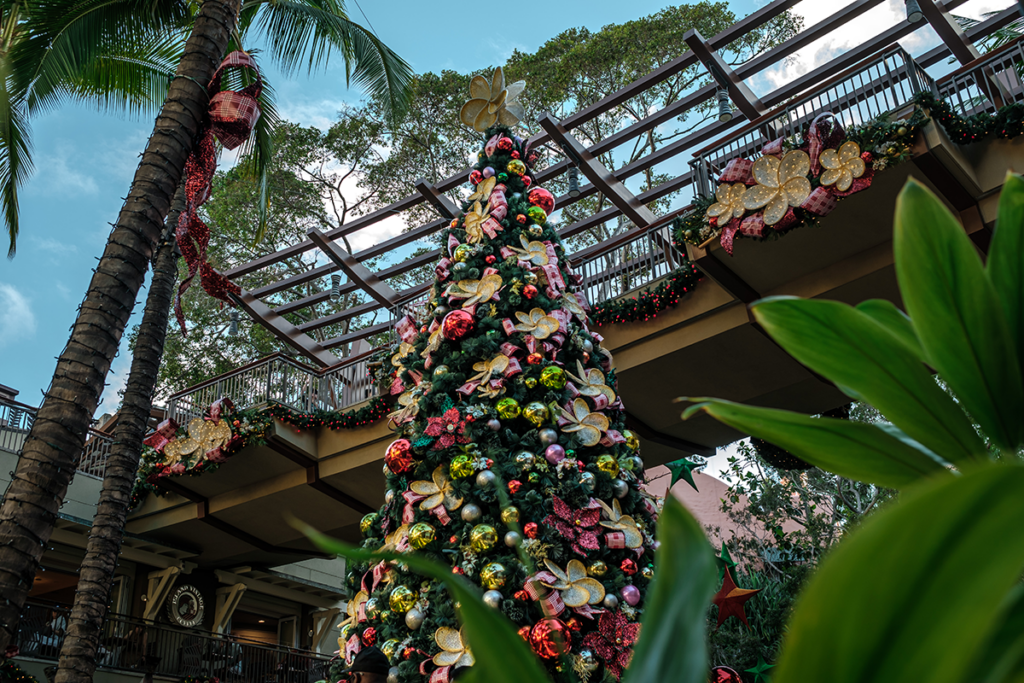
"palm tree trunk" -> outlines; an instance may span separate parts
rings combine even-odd
[[[15,634],[22,609],[79,458],[111,364],[157,244],[174,193],[182,179],[183,168],[209,104],[205,88],[223,56],[236,21],[241,0],[206,0],[199,11],[180,63],[126,198],[73,326],[70,339],[58,360],[56,371],[28,437],[0,509],[0,652],[7,646]]]
[[[146,431],[163,351],[177,270],[175,231],[179,215],[184,208],[184,184],[177,191],[167,222],[167,229],[153,265],[153,274],[119,417],[113,436],[113,445],[107,460],[103,484],[84,558],[80,569],[77,590],[66,635],[62,645],[55,683],[91,683],[115,570],[118,562],[133,484],[138,470],[143,438]]]

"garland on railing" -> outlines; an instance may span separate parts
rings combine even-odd
[[[915,98],[915,103],[929,111],[931,115],[943,128],[951,140],[959,144],[965,144],[975,142],[991,134],[1007,140],[1024,134],[1024,104],[1014,102],[1001,108],[994,114],[983,112],[965,118],[956,113],[948,103],[935,97],[933,93],[926,91],[918,94]]]
[[[25,672],[13,661],[9,658],[0,660],[0,683],[38,683],[37,679],[31,675]]]
[[[300,431],[323,427],[333,430],[354,429],[371,424],[387,416],[391,408],[391,398],[383,396],[377,396],[367,405],[359,409],[347,412],[324,411],[298,412],[280,404],[271,404],[266,410],[270,415],[295,427]]]
[[[893,121],[884,116],[845,131],[836,123],[826,126],[825,115],[819,116],[798,140],[783,138],[769,143],[762,151],[762,157],[786,158],[788,152],[801,151],[805,165],[809,155],[812,166],[811,173],[800,173],[797,157],[782,163],[779,178],[780,186],[791,180],[804,182],[809,191],[805,201],[796,206],[786,206],[785,216],[768,218],[761,209],[731,209],[731,204],[743,205],[743,188],[763,194],[769,193],[753,177],[754,162],[740,158],[731,160],[719,180],[719,190],[714,198],[703,198],[695,202],[693,210],[673,222],[673,239],[681,249],[683,242],[702,247],[719,235],[727,252],[731,254],[733,240],[742,236],[763,241],[777,238],[793,229],[815,224],[835,207],[839,200],[869,187],[874,173],[908,160],[916,131],[929,120],[923,109],[917,107],[909,119]],[[854,170],[852,185],[841,191],[834,182],[844,167],[862,163],[861,171]],[[837,170],[831,171],[816,165],[824,162],[826,150],[830,155],[827,163]],[[729,223],[718,226],[719,214]],[[789,170],[797,174],[792,177],[781,178]],[[853,149],[859,160],[848,154]],[[825,184],[826,173],[833,176]],[[747,210],[753,213],[744,217]]]
[[[656,288],[643,290],[633,297],[616,299],[593,305],[590,315],[591,320],[599,325],[627,322],[647,321],[656,317],[661,311],[675,306],[697,283],[701,278],[701,274],[692,263],[687,262],[662,281]]]

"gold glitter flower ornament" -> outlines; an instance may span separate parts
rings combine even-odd
[[[798,206],[804,202],[810,194],[811,188],[807,175],[810,169],[810,159],[806,152],[799,150],[792,150],[781,159],[767,155],[760,158],[753,164],[752,175],[758,184],[747,189],[743,197],[745,209],[755,210],[764,207],[764,223],[769,226],[778,223],[785,215],[790,206]]]
[[[622,514],[621,505],[616,498],[611,506],[600,500],[597,501],[610,521],[600,521],[601,526],[624,534],[625,542],[626,546],[632,549],[641,547],[643,543],[643,538],[633,518]]]
[[[860,157],[861,151],[858,143],[851,141],[845,141],[837,150],[827,149],[822,152],[819,158],[820,163],[826,170],[821,174],[820,181],[822,185],[835,185],[839,191],[846,191],[850,189],[854,179],[862,176],[866,170],[865,162]]]
[[[525,82],[521,80],[506,87],[502,67],[497,67],[494,72],[490,82],[481,75],[473,77],[470,86],[471,99],[461,108],[460,119],[463,123],[479,132],[484,132],[497,122],[512,127],[525,117],[525,110],[516,100],[525,88]]]
[[[605,591],[601,582],[587,576],[586,568],[581,561],[574,559],[569,561],[567,567],[564,571],[549,560],[545,559],[546,568],[558,579],[553,583],[543,583],[548,587],[558,590],[563,601],[568,607],[581,607],[587,604],[595,605],[601,602],[605,596]]]
[[[449,627],[440,627],[435,632],[434,637],[436,644],[443,650],[433,656],[433,663],[438,667],[454,666],[471,666],[476,662],[468,647],[468,642],[464,637],[463,633]]]
[[[498,291],[502,285],[502,279],[500,275],[494,274],[487,274],[480,280],[462,280],[450,285],[446,293],[452,299],[464,299],[463,308],[467,308],[477,303],[489,301]]]
[[[492,176],[484,179],[476,186],[474,193],[470,195],[468,199],[469,201],[480,200],[488,200],[495,186],[497,181],[496,177]]]
[[[432,481],[413,481],[409,486],[412,491],[420,495],[428,496],[420,504],[421,510],[428,511],[442,505],[449,512],[456,510],[462,505],[463,499],[457,495],[453,486],[445,474],[443,466],[439,466],[432,472]]]
[[[232,436],[231,430],[227,420],[220,420],[216,423],[202,418],[194,418],[188,424],[188,437],[170,441],[164,448],[165,464],[172,465],[182,460],[183,457],[194,453],[205,454],[227,444]]]
[[[585,369],[582,363],[577,359],[578,377],[568,373],[570,378],[576,383],[578,391],[584,396],[593,397],[604,395],[610,403],[614,402],[616,398],[614,391],[605,384],[605,379],[604,375],[600,370],[595,368]]]
[[[510,247],[513,251],[519,255],[522,260],[527,261],[537,266],[543,266],[549,264],[549,258],[545,243],[540,241],[531,241],[521,234],[520,239],[523,248],[519,249],[514,247]]]
[[[474,244],[481,242],[484,236],[483,225],[489,217],[488,209],[482,209],[479,201],[476,201],[470,211],[465,216],[465,229],[469,243]]]
[[[744,199],[747,192],[746,184],[738,183],[729,185],[723,183],[716,189],[716,196],[717,202],[709,207],[706,213],[707,218],[718,218],[718,224],[721,226],[727,223],[733,218],[741,218],[745,212]]]
[[[563,432],[571,433],[576,432],[581,444],[588,447],[597,445],[602,437],[602,433],[607,431],[610,425],[608,417],[600,413],[592,413],[586,401],[582,398],[577,398],[573,400],[571,412],[563,408],[562,416],[572,424],[562,427]]]
[[[531,310],[529,313],[518,311],[514,314],[520,322],[514,326],[516,330],[522,332],[531,334],[537,339],[544,339],[558,332],[560,325],[559,321],[552,316],[547,315],[543,309],[538,307]]]
[[[348,603],[346,609],[347,619],[338,624],[337,628],[341,629],[350,624],[354,625],[358,623],[359,617],[359,606],[367,602],[369,596],[367,592],[360,590]]]

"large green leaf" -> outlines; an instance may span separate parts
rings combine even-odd
[[[1024,680],[1024,584],[1018,584],[1004,601],[1004,616],[999,623],[985,647],[976,654],[973,669],[981,674],[973,678],[980,683],[1006,683]]]
[[[478,680],[499,683],[523,683],[527,681],[541,683],[549,680],[544,669],[522,639],[512,627],[512,623],[499,612],[485,605],[482,601],[479,588],[471,586],[466,580],[452,573],[450,568],[414,554],[377,552],[359,548],[326,536],[305,524],[295,523],[321,550],[355,560],[368,561],[395,560],[407,565],[412,569],[445,585],[456,603],[460,604],[459,615],[476,661],[474,667]]]
[[[766,440],[787,450],[795,456],[821,468],[848,478],[893,488],[902,488],[925,477],[947,472],[943,462],[936,456],[908,438],[902,438],[872,425],[830,418],[814,418],[783,410],[748,406],[718,399],[702,398],[684,398],[695,403],[684,411],[683,418],[688,419],[699,412],[705,412],[719,421],[740,431]]]
[[[1014,450],[1020,442],[1024,401],[1019,364],[1001,304],[973,245],[958,222],[939,200],[923,186],[911,179],[900,193],[896,206],[894,240],[894,253],[898,280],[905,304],[930,365],[937,370],[967,411],[996,446],[1005,450]]]
[[[989,277],[994,286],[1008,324],[1010,334],[1017,352],[1018,363],[1024,366],[1024,177],[1008,173],[1001,193],[996,228],[990,245],[987,269]]]
[[[668,496],[658,523],[657,536],[660,543],[655,560],[655,578],[646,599],[647,606],[642,622],[641,635],[623,683],[655,681],[672,681],[676,683],[706,683],[708,670],[705,634],[707,609],[715,587],[716,576],[714,555],[699,524],[674,497]]]
[[[897,308],[893,302],[883,299],[871,299],[862,302],[856,306],[857,310],[869,316],[884,327],[895,336],[919,359],[924,360],[924,352],[918,339],[911,320],[904,312]]]
[[[986,448],[960,407],[938,384],[919,359],[901,339],[890,332],[870,315],[839,302],[820,300],[805,300],[789,297],[775,297],[758,301],[753,307],[754,316],[776,342],[803,364],[832,381],[851,398],[871,404],[909,436],[949,461],[957,463],[986,456]]]
[[[959,477],[933,480],[904,493],[899,503],[871,517],[825,559],[798,601],[773,679],[775,683],[826,681],[830,683],[876,683],[880,681],[927,681],[931,683],[957,683],[968,680],[970,666],[1005,611],[1005,600],[1024,566],[1024,495],[1024,467],[992,465]]]

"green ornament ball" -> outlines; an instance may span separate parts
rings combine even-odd
[[[378,522],[379,516],[377,512],[371,512],[363,517],[360,522],[360,528],[361,532],[364,536],[368,536]]]
[[[451,462],[449,471],[451,478],[456,479],[464,478],[472,475],[475,470],[471,459],[466,455],[458,455]]]
[[[499,183],[503,183],[507,182],[508,178],[508,174],[504,172],[502,172],[497,174],[497,179]]]
[[[567,380],[565,372],[562,368],[555,366],[548,366],[541,372],[540,383],[546,387],[553,389],[559,390],[565,387]]]
[[[534,223],[538,225],[543,225],[547,219],[547,215],[544,210],[536,206],[531,206],[527,211],[528,218]]]
[[[508,397],[499,400],[496,406],[496,410],[501,418],[506,419],[515,419],[520,415],[521,411],[519,404],[515,399]]]

